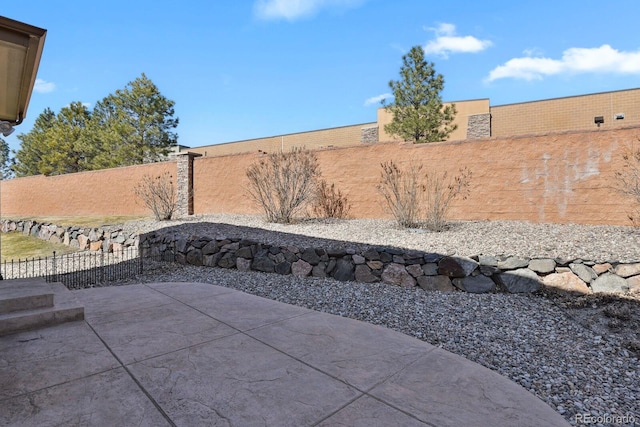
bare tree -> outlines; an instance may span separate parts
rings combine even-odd
[[[248,194],[263,209],[269,222],[290,223],[296,214],[313,201],[316,191],[317,182],[320,174],[317,158],[315,154],[302,148],[295,148],[291,151],[271,153],[249,166],[246,172],[249,181]]]
[[[156,220],[170,220],[176,209],[176,192],[174,184],[172,180],[172,175],[168,172],[156,176],[145,174],[139,184],[134,188],[134,192],[142,201],[154,214]]]

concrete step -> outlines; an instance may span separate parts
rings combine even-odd
[[[78,302],[74,295],[61,283],[45,283],[48,289],[44,294],[53,294],[53,304],[49,306],[25,309],[0,314],[0,336],[8,335],[13,333],[47,327],[66,322],[84,320],[84,306]],[[16,284],[18,287],[24,285]]]
[[[41,308],[52,307],[54,304],[54,294],[49,285],[43,278],[31,278],[27,279],[5,280],[0,281],[0,315],[25,310],[32,310]]]

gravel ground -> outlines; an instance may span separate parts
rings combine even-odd
[[[554,295],[477,294],[426,292],[419,288],[409,290],[384,284],[365,284],[316,278],[301,279],[291,276],[169,264],[153,264],[143,275],[122,284],[134,282],[169,281],[205,282],[228,287],[283,302],[381,325],[415,337],[465,357],[512,379],[553,407],[573,425],[582,425],[575,416],[590,416],[591,425],[640,425],[640,335],[640,299],[596,296],[570,298]],[[328,221],[304,221],[294,225],[267,224],[259,217],[224,215],[216,215],[160,224],[164,226],[176,226],[176,232],[189,234],[239,236],[269,243],[291,244],[306,247],[331,240],[369,245],[390,245],[459,255],[498,254],[534,257],[561,257],[600,261],[616,260],[629,262],[640,259],[640,231],[625,227],[536,224],[513,222],[474,222],[456,223],[443,233],[397,230],[390,221],[372,220]],[[148,231],[158,227],[158,223],[143,221],[126,224],[131,230]],[[617,420],[609,416],[628,417]]]

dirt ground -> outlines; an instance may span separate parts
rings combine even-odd
[[[640,358],[640,292],[622,295],[607,294],[569,295],[552,292],[544,292],[543,296],[550,299],[555,303],[566,310],[567,314],[588,329],[601,336],[616,336],[620,338],[626,349]]]

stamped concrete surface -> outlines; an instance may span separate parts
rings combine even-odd
[[[567,422],[546,404],[515,383],[479,365],[418,340],[386,328],[268,300],[223,287],[197,283],[155,283],[74,291],[74,295],[85,307],[86,320],[0,337],[0,426],[112,426],[116,425],[171,426],[458,426],[567,426]]]

